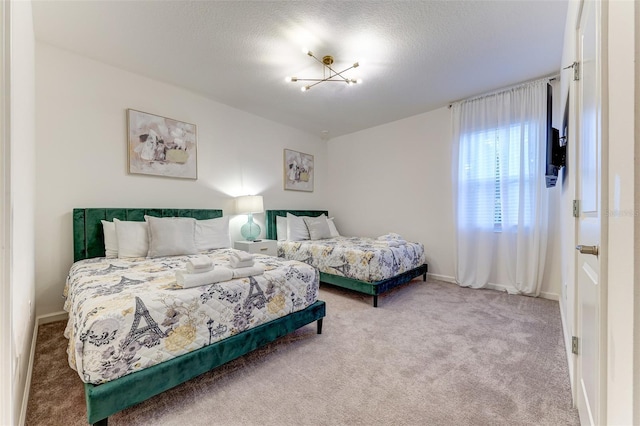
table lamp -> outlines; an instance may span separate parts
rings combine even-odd
[[[264,211],[263,202],[263,197],[258,195],[249,195],[245,196],[236,197],[236,214],[248,214],[248,221],[241,228],[241,235],[248,241],[253,241],[260,235],[261,229],[259,225],[253,221],[253,213],[261,213]]]

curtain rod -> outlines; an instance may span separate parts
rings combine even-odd
[[[478,99],[485,97],[494,95],[505,92],[511,90],[533,83],[540,81],[546,80],[549,82],[556,80],[560,77],[560,74],[556,74],[533,80],[527,81],[510,86],[475,96],[468,98],[455,101],[449,103],[448,108],[450,109],[454,104],[462,102],[470,101]]]

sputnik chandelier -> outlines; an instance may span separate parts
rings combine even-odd
[[[334,60],[332,56],[328,55],[324,56],[320,61],[311,51],[305,48],[303,52],[323,65],[323,78],[308,78],[286,77],[286,82],[313,82],[312,84],[308,84],[300,88],[304,92],[323,82],[335,82],[346,83],[347,85],[360,84],[362,83],[362,79],[354,79],[346,77],[342,74],[348,71],[359,66],[359,62],[356,62],[351,66],[341,71],[335,71],[332,67]]]

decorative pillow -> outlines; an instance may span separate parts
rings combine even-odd
[[[115,223],[110,221],[101,220],[103,227],[105,254],[105,258],[118,258],[118,245],[116,231],[115,227]]]
[[[287,240],[287,217],[277,216],[276,219],[276,230],[277,234],[276,237],[278,241],[283,241]]]
[[[330,217],[332,218],[328,218],[327,221],[330,231],[331,238],[339,237],[340,235],[334,223],[334,217]]]
[[[331,237],[330,229],[328,223],[326,215],[323,214],[317,217],[304,217],[304,221],[308,229],[309,234],[311,240],[315,240],[326,239]]]
[[[114,218],[118,249],[118,258],[125,258],[146,257],[148,252],[148,226],[146,222],[142,221],[122,221]]]
[[[287,241],[294,241],[307,240],[310,238],[308,230],[303,218],[287,213]]]
[[[195,242],[195,230],[196,220],[193,218],[171,217],[166,217],[162,218],[145,215],[145,220],[148,224],[149,242],[148,253],[148,257],[153,258],[166,256],[189,255],[198,253]]]
[[[229,216],[225,217],[203,220],[196,220],[195,231],[195,245],[199,251],[222,248],[231,248],[229,229]]]

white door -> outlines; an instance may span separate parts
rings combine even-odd
[[[577,227],[576,275],[577,279],[577,335],[579,339],[577,366],[577,404],[582,425],[604,424],[604,402],[606,381],[603,374],[605,361],[602,323],[604,304],[604,287],[601,263],[603,250],[601,236],[602,221],[606,219],[603,213],[603,202],[601,181],[603,176],[602,147],[602,85],[600,40],[601,36],[601,2],[583,1],[578,29],[579,79],[577,83],[577,169],[576,173],[579,204],[579,215]]]

